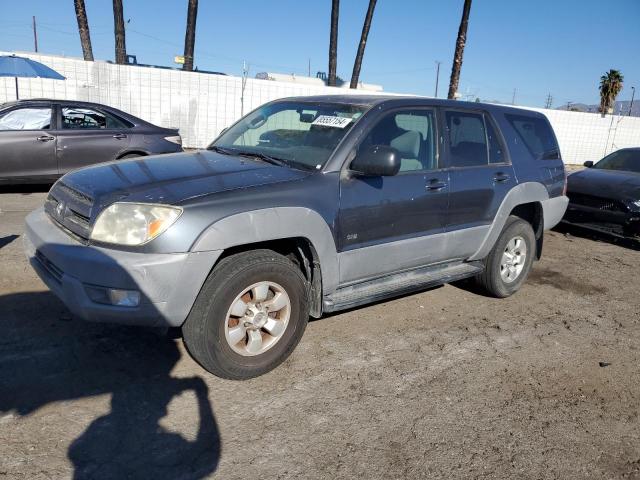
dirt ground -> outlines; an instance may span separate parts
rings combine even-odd
[[[76,322],[36,276],[24,260],[20,237],[24,215],[42,202],[45,193],[0,192],[0,479],[98,478],[243,479],[409,478],[640,479],[640,250],[557,232],[546,233],[544,257],[518,295],[502,300],[484,297],[464,286],[448,286],[310,322],[300,346],[286,363],[268,375],[246,382],[224,381],[209,375],[190,359],[179,340],[164,338],[148,330]]]

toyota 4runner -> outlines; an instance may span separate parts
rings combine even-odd
[[[68,173],[53,186],[43,207],[31,213],[26,220],[25,251],[40,277],[77,317],[92,321],[180,328],[188,351],[206,370],[224,378],[245,379],[268,372],[287,358],[301,338],[309,318],[472,276],[491,295],[504,298],[519,290],[542,251],[544,230],[557,225],[566,210],[566,177],[557,142],[548,120],[541,113],[502,106],[407,97],[348,95],[288,98],[263,105],[224,131],[206,150],[106,163]]]

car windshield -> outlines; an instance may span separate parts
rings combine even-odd
[[[627,171],[630,172],[640,173],[640,150],[619,150],[607,156],[595,164],[593,168],[611,170]]]
[[[209,148],[224,153],[255,156],[269,162],[299,168],[313,170],[321,169],[342,139],[366,110],[367,106],[346,104],[335,104],[319,102],[276,102],[262,107],[247,115],[221,135]]]

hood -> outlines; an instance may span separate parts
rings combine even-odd
[[[177,204],[193,198],[231,190],[295,180],[306,177],[309,173],[269,164],[243,157],[225,155],[210,151],[196,151],[198,152],[159,155],[105,163],[71,172],[61,178],[61,182],[93,198],[95,205],[104,206],[117,201],[173,204]]]
[[[572,192],[599,196],[609,198],[623,200],[640,200],[640,174],[632,172],[628,172],[593,168],[588,168],[569,175],[568,180],[568,193]]]

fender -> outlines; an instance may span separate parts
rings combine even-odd
[[[274,207],[235,214],[221,219],[212,224],[201,234],[192,247],[192,251],[223,250],[232,247],[265,241],[282,239],[294,237],[303,237],[310,241],[315,249],[320,261],[324,295],[333,292],[338,285],[338,260],[335,243],[332,233],[327,223],[320,214],[313,210],[303,207]]]
[[[468,258],[469,261],[480,260],[486,257],[490,252],[502,231],[510,213],[515,207],[521,204],[536,202],[540,202],[544,205],[545,201],[549,199],[549,195],[545,186],[540,183],[534,182],[526,182],[515,186],[509,191],[503,200],[490,227],[483,240],[478,250]]]

